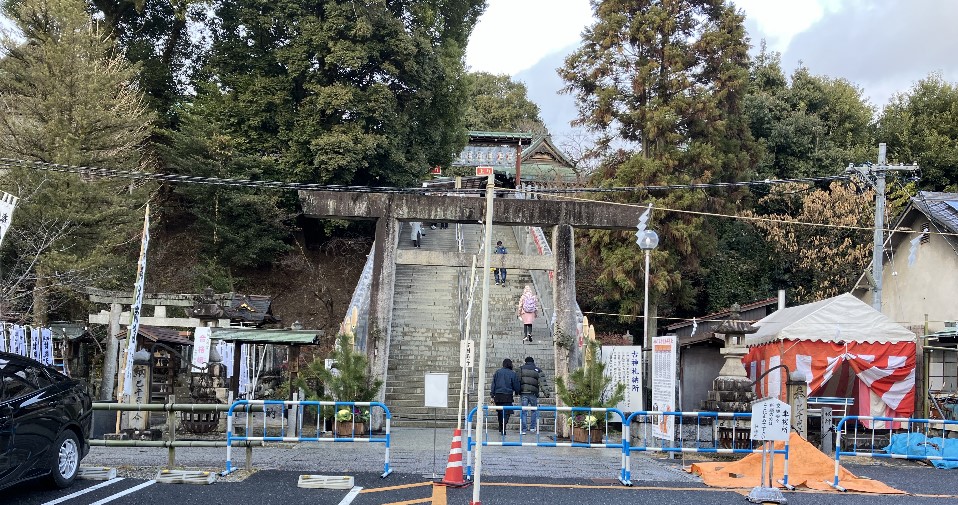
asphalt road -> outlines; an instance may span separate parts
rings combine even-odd
[[[0,505],[116,505],[133,504],[166,505],[294,505],[305,504],[358,505],[469,504],[474,487],[459,489],[432,486],[431,476],[436,472],[443,474],[450,440],[447,433],[439,437],[433,430],[407,429],[395,435],[391,451],[392,475],[381,479],[384,447],[380,444],[275,444],[253,450],[254,473],[239,471],[208,485],[158,483],[151,480],[166,462],[166,450],[151,448],[93,448],[82,464],[118,467],[121,479],[105,482],[79,480],[68,490],[52,491],[39,482],[26,483],[0,491]],[[749,489],[731,490],[705,487],[698,478],[681,469],[690,460],[670,459],[642,453],[632,455],[632,487],[624,487],[616,480],[622,454],[616,449],[545,447],[489,447],[483,448],[483,472],[480,498],[482,504],[549,504],[647,503],[656,505],[745,503]],[[877,460],[875,465],[850,465],[843,460],[843,465],[857,475],[877,479],[909,495],[878,495],[800,490],[783,493],[790,505],[841,505],[958,504],[958,470],[940,470],[915,462],[896,460]],[[215,471],[224,470],[225,449],[186,448],[176,450],[177,467]],[[353,475],[357,490],[298,489],[297,480],[301,474]],[[242,467],[245,459],[242,449],[234,454],[234,464]]]
[[[354,474],[356,490],[300,489],[296,485],[301,472],[274,470],[254,472],[245,480],[234,482],[218,482],[211,485],[163,484],[144,479],[126,478],[108,482],[79,481],[68,490],[52,491],[38,483],[28,483],[5,490],[0,495],[0,503],[20,505],[101,505],[108,503],[119,505],[173,504],[178,505],[243,504],[342,504],[367,505],[378,504],[409,505],[418,503],[445,504],[469,504],[474,487],[458,489],[433,486],[431,481],[420,475],[395,473],[384,479],[373,473]],[[708,488],[700,483],[637,481],[630,488],[609,480],[528,477],[518,478],[489,477],[482,480],[481,503],[490,505],[509,504],[649,503],[657,505],[745,503],[746,490],[728,490]],[[958,474],[953,470],[939,470],[913,464],[888,466],[850,467],[852,471],[877,479],[908,492],[909,496],[874,495],[850,493],[799,491],[783,493],[790,505],[878,505],[958,503]]]

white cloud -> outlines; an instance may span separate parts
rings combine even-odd
[[[512,75],[531,67],[545,56],[579,41],[582,30],[592,21],[592,11],[588,0],[489,0],[487,8],[472,32],[466,54],[466,62],[470,70]]]
[[[794,36],[806,30],[822,18],[827,12],[831,12],[839,8],[840,0],[803,0],[799,1],[739,0],[732,0],[733,4],[745,12],[748,21],[755,24],[760,33],[750,33],[753,45],[758,46],[763,37],[766,41],[768,48],[773,51],[782,52],[786,49]]]

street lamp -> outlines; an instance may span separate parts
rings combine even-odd
[[[643,321],[644,323],[644,342],[647,349],[651,346],[648,323],[649,303],[649,287],[650,252],[657,247],[659,240],[657,233],[649,228],[638,232],[637,243],[645,254],[645,270],[644,303]]]

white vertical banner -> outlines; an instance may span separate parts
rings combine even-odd
[[[7,340],[9,333],[9,326],[5,323],[0,322],[0,352],[7,352],[8,347],[7,346]]]
[[[126,362],[124,370],[124,381],[123,396],[131,395],[133,388],[133,356],[136,351],[136,343],[138,332],[145,280],[146,262],[149,239],[149,204],[147,204],[145,214],[140,253],[137,269],[137,275],[131,312],[131,321],[127,333],[128,342]]]
[[[40,348],[41,363],[47,365],[51,365],[54,363],[54,359],[53,352],[54,354],[52,331],[50,328],[40,328],[40,335],[41,339]]]
[[[210,349],[211,331],[211,327],[196,327],[194,331],[194,341],[192,357],[192,364],[195,368],[204,369],[209,361]]]
[[[601,362],[605,364],[604,375],[613,379],[603,393],[603,398],[609,398],[618,384],[625,384],[625,398],[615,407],[624,412],[634,412],[643,410],[642,353],[642,346],[601,346]]]
[[[233,371],[234,359],[234,344],[223,340],[218,340],[215,345],[217,351],[221,357],[226,373],[226,377],[229,378],[233,377],[234,369]]]
[[[11,218],[18,201],[18,198],[3,191],[0,197],[0,243],[2,243],[3,238],[10,226]]]
[[[661,412],[674,411],[676,406],[675,394],[676,388],[676,336],[672,335],[652,337],[652,364],[651,368],[652,410]],[[655,438],[667,440],[674,440],[675,431],[674,426],[675,416],[664,416],[659,416],[652,429],[652,433]]]
[[[27,357],[26,337],[25,328],[19,325],[13,325],[11,330],[10,343],[10,352]]]
[[[245,397],[250,389],[249,355],[249,344],[240,344],[240,369],[238,375],[238,394]]]
[[[41,361],[42,358],[41,355],[40,329],[31,327],[30,329],[29,344],[29,357],[37,361]]]

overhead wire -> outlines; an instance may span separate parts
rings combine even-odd
[[[258,189],[405,194],[482,194],[485,188],[450,188],[366,186],[338,185],[199,176],[70,165],[0,157],[0,168],[19,168],[102,177],[122,178],[173,183],[197,184]],[[788,179],[773,179],[676,185],[657,185],[614,187],[522,188],[523,193],[573,201],[600,203],[637,208],[647,208],[642,204],[598,200],[574,195],[585,193],[612,193],[650,191],[698,190],[803,183],[808,184],[851,179],[849,174],[842,175]],[[769,217],[719,213],[662,207],[654,207],[658,211],[759,222],[859,231],[874,231],[873,227],[795,221]],[[496,192],[517,191],[513,188],[496,187]],[[958,236],[958,234],[938,231],[939,235]],[[885,232],[901,231],[885,228]]]

